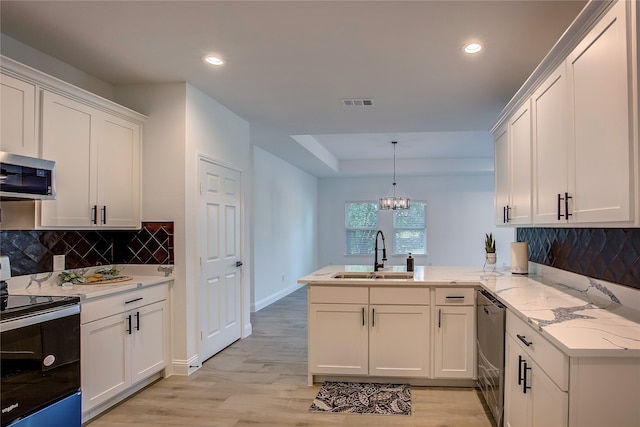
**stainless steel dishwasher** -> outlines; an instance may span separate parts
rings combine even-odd
[[[503,426],[504,386],[504,359],[505,312],[506,307],[488,292],[484,290],[477,290],[477,339],[478,385],[498,427]]]

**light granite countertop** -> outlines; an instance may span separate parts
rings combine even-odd
[[[332,276],[343,271],[372,271],[372,266],[356,265],[331,265],[323,268],[299,279],[299,283],[310,285],[351,286],[476,286],[488,290],[518,316],[535,327],[548,339],[570,357],[640,357],[640,312],[622,305],[614,293],[596,280],[588,279],[588,285],[583,289],[578,289],[554,282],[542,276],[530,275],[512,275],[509,270],[485,271],[480,267],[416,266],[413,279],[337,279]],[[383,271],[405,271],[404,266],[393,266]]]
[[[108,284],[75,284],[71,286],[60,286],[57,282],[57,273],[41,273],[33,275],[12,277],[9,281],[9,295],[56,296],[78,296],[82,302],[92,299],[99,298],[123,292],[127,292],[144,287],[155,285],[173,280],[172,274],[166,275],[162,272],[158,271],[157,266],[127,266],[120,274],[131,277],[131,280]]]

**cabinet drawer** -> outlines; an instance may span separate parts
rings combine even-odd
[[[475,288],[455,288],[435,288],[435,295],[436,305],[475,305]]]
[[[525,353],[537,363],[540,367],[558,386],[562,391],[568,391],[568,374],[569,368],[568,357],[560,350],[554,346],[536,330],[529,324],[518,317],[509,310],[507,310],[506,323],[506,331],[518,344]]]
[[[308,296],[310,303],[333,303],[356,304],[368,304],[368,299],[369,293],[367,287],[344,287],[322,286],[310,286]]]
[[[429,292],[429,288],[418,288],[414,287],[410,288],[404,287],[372,287],[370,290],[370,304],[384,304],[407,305],[428,305],[430,299]]]
[[[81,323],[84,324],[116,314],[144,306],[167,299],[168,295],[168,284],[164,283],[162,284],[136,289],[128,292],[124,292],[103,298],[92,299],[86,302],[81,303]]]

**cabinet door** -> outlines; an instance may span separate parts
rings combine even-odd
[[[531,426],[531,404],[530,393],[523,393],[523,354],[520,350],[519,346],[509,335],[505,335],[505,370],[504,411],[504,425],[508,427],[526,427]]]
[[[0,74],[0,150],[21,155],[38,157],[38,148],[36,142],[36,90],[34,85],[4,74]]]
[[[364,375],[368,374],[368,340],[367,309],[366,305],[340,304],[309,304],[309,349],[308,353],[309,373],[314,374],[357,374]]]
[[[92,225],[92,216],[91,207],[95,205],[95,198],[97,155],[94,138],[98,133],[99,121],[95,116],[95,110],[86,105],[44,90],[42,100],[42,157],[56,162],[56,183],[57,191],[56,200],[40,202],[40,217],[39,226],[44,227],[88,227]]]
[[[436,306],[436,325],[434,325],[434,361],[435,369],[434,378],[460,378],[473,379],[475,375],[475,308],[471,306],[460,307],[444,306]]]
[[[571,54],[568,59],[569,74],[574,103],[574,140],[573,155],[575,159],[575,169],[570,184],[574,189],[573,200],[573,220],[577,222],[631,221],[632,196],[630,186],[632,166],[632,148],[629,124],[629,79],[627,69],[627,52],[625,10],[627,1],[618,1],[612,8],[583,40]]]
[[[558,194],[564,195],[568,190],[569,148],[571,144],[571,134],[568,87],[566,73],[566,64],[564,61],[547,79],[535,93],[532,98],[533,122],[533,217],[533,222],[537,224],[558,224]],[[563,216],[565,212],[564,204],[559,207]]]
[[[564,427],[568,426],[568,393],[561,391],[536,363],[531,362],[531,370],[526,371],[527,381],[531,383],[531,389],[527,392],[531,394],[532,408],[532,426],[537,427],[545,427],[549,426]]]
[[[494,179],[495,197],[495,218],[494,220],[496,225],[504,225],[507,221],[506,210],[510,202],[509,199],[509,140],[507,127],[503,126],[496,134],[494,140]]]
[[[530,103],[526,102],[514,115],[509,121],[509,128],[510,150],[509,154],[510,170],[510,207],[509,222],[513,224],[531,224],[531,201],[532,185],[531,178],[531,114]]]
[[[376,305],[370,307],[370,327],[369,374],[380,376],[429,377],[429,351],[430,347],[429,320],[430,311],[428,306],[404,306]]]
[[[126,337],[126,315],[119,314],[81,325],[81,361],[81,380],[83,413],[88,410],[116,395],[127,388],[130,383],[128,371],[128,341]]]
[[[97,140],[98,163],[97,168],[97,200],[99,224],[104,226],[120,228],[140,228],[140,129],[139,125],[111,115],[103,114],[101,130]]]
[[[132,375],[132,384],[133,384],[163,369],[166,365],[166,352],[165,329],[167,317],[166,302],[163,301],[148,305],[127,314],[132,316],[132,331],[131,335],[132,343],[132,359],[131,363]]]

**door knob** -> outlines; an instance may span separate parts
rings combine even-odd
[[[236,267],[241,267],[243,265],[242,261],[236,261]]]

